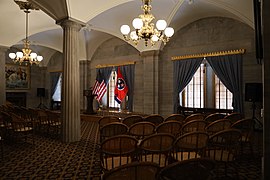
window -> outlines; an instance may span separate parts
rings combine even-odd
[[[117,78],[117,74],[115,70],[113,70],[110,77],[108,85],[108,100],[109,108],[120,108],[120,104],[117,103],[114,99],[114,92]]]
[[[226,88],[216,75],[215,76],[215,98],[216,102],[215,103],[215,107],[219,109],[233,109],[232,104],[232,100],[233,96],[231,92]]]
[[[207,61],[203,61],[203,62],[194,75],[192,79],[180,95],[180,99],[182,99],[182,106],[186,107],[199,108],[209,107],[212,108],[214,107],[220,109],[233,109],[232,106],[232,94],[224,85],[215,74],[210,66]]]
[[[62,74],[60,74],[56,87],[56,89],[52,97],[53,100],[56,101],[61,101],[61,90],[62,78]]]

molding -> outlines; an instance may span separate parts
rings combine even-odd
[[[231,55],[238,54],[243,54],[247,51],[244,49],[238,49],[236,50],[231,50],[225,51],[213,52],[198,54],[185,55],[179,56],[173,56],[172,55],[171,60],[181,60],[193,58],[201,58],[217,56]]]

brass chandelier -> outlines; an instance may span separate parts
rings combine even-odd
[[[145,47],[146,46],[148,45],[148,41],[150,41],[152,46],[155,45],[156,42],[161,41],[165,44],[169,41],[170,37],[174,34],[174,29],[171,27],[167,27],[167,22],[164,20],[158,20],[156,23],[156,29],[154,23],[151,22],[156,18],[150,12],[152,8],[150,4],[151,0],[142,0],[143,6],[142,4],[141,8],[144,12],[145,13],[139,15],[137,19],[136,17],[132,22],[132,24],[135,30],[130,32],[130,27],[127,25],[122,25],[120,29],[120,30],[123,35],[125,40],[127,41],[132,40],[136,46],[140,40],[143,39],[145,43]],[[129,38],[128,36],[129,33]]]
[[[23,40],[24,44],[24,49],[23,47],[22,51],[23,52],[19,51],[15,53],[9,53],[9,57],[16,63],[22,64],[22,63],[26,65],[31,64],[39,64],[43,59],[44,58],[40,55],[36,55],[38,54],[34,52],[30,49],[30,42],[28,38],[28,16],[30,12],[30,10],[39,10],[37,7],[27,1],[20,1],[14,0],[19,6],[21,10],[23,10],[26,14],[26,38]]]

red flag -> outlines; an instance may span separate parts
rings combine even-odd
[[[128,86],[127,86],[125,81],[123,77],[119,67],[118,66],[117,75],[117,80],[115,88],[115,99],[120,105],[122,101],[125,97],[128,91]]]

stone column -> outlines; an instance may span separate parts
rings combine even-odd
[[[80,116],[80,83],[79,62],[78,58],[79,38],[79,32],[82,26],[82,25],[74,21],[70,20],[64,20],[59,23],[63,29],[63,51],[64,57],[63,68],[62,91],[62,99],[61,106],[62,110],[63,126],[63,142],[72,142],[79,141],[81,137]]]
[[[143,61],[143,93],[143,101],[144,113],[147,114],[158,114],[159,112],[159,61],[158,54],[159,56],[159,51],[145,51],[147,52],[142,52],[141,54]]]
[[[6,58],[5,53],[7,49],[8,48],[0,47],[0,105],[5,104],[6,98],[6,89],[5,85],[6,87],[5,70],[5,60]]]
[[[264,88],[263,101],[264,99],[263,106],[264,111],[263,120],[264,118],[263,125],[263,144],[263,164],[262,168],[263,172],[263,179],[266,180],[270,179],[270,170],[269,172],[270,166],[270,129],[269,131],[270,125],[270,50],[269,52],[270,46],[270,24],[269,20],[270,12],[270,4],[269,0],[263,0],[263,5],[262,18],[263,26],[262,24],[263,30],[264,51],[263,66],[263,82]]]

